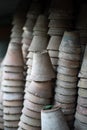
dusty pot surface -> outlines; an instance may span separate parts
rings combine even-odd
[[[47,81],[52,79],[55,78],[55,74],[51,63],[50,58],[47,52],[44,52],[40,53],[35,53],[33,58],[33,62],[31,74],[31,79],[35,81]]]
[[[41,110],[41,118],[42,130],[47,130],[45,129],[50,130],[58,130],[56,129],[61,130],[66,130],[64,129],[69,130],[68,126],[66,122],[63,114],[60,108],[59,107],[56,107],[46,110],[45,109]]]

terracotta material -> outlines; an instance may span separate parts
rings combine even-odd
[[[11,115],[7,114],[4,114],[4,118],[3,116],[4,120],[12,121],[16,121],[20,119],[20,114]]]
[[[75,108],[75,103],[71,103],[67,104],[65,103],[61,103],[57,101],[57,102],[54,103],[59,106],[59,107],[67,110],[68,108],[70,110]]]
[[[58,59],[59,58],[51,58],[51,61],[52,65],[57,65]]]
[[[22,30],[19,31],[21,32],[12,32],[12,34],[10,36],[11,40],[13,38],[19,37],[17,38],[20,38],[22,34]]]
[[[81,69],[79,75],[79,77],[87,78],[87,70],[86,72],[87,67],[86,69],[87,63],[87,46],[86,46],[84,55],[82,64]]]
[[[16,87],[14,86],[19,87],[17,86],[21,87],[19,86],[23,87],[24,85],[24,81],[20,81],[10,80],[3,80],[2,83],[3,86],[12,86]]]
[[[67,75],[70,76],[77,76],[79,70],[77,68],[75,69],[67,68],[60,66],[58,66],[57,72],[61,74]]]
[[[86,90],[87,86],[87,81],[83,79],[80,79],[78,83],[78,87],[83,88],[85,88]]]
[[[24,115],[23,113],[21,117],[22,118],[20,118],[22,122],[31,126],[38,127],[42,126],[41,125],[41,121],[37,119],[32,118]]]
[[[16,37],[14,38],[13,38],[9,41],[12,43],[16,43],[21,44],[21,39],[22,41],[21,37]]]
[[[39,30],[45,32],[43,31],[47,32],[48,28],[48,20],[46,16],[44,15],[39,15],[37,19],[36,23],[33,30],[36,31],[34,30]]]
[[[36,30],[33,32],[33,36],[44,36],[42,37],[46,36],[47,38],[47,33],[41,30],[43,29],[41,27],[40,30]]]
[[[4,107],[3,113],[4,112],[6,114],[19,114],[20,113],[21,114],[22,107],[14,107],[16,108],[12,107]]]
[[[75,118],[77,119],[83,123],[87,124],[87,116],[80,114],[77,112],[76,111]]]
[[[36,127],[30,126],[29,125],[22,122],[19,122],[19,126],[24,129],[29,130],[29,129],[34,130],[41,130],[41,128],[40,127]]]
[[[57,36],[58,35],[62,36],[63,34],[66,29],[67,28],[51,28],[48,30],[48,34],[51,36],[55,36],[56,35]]]
[[[10,101],[4,100],[3,102],[3,106],[5,106],[9,107],[7,106],[12,107],[20,107],[21,106],[22,108],[23,104],[22,105],[23,101]]]
[[[77,82],[71,83],[73,82],[66,82],[61,80],[57,80],[56,83],[56,85],[59,85],[65,88],[76,88],[77,86]]]
[[[84,107],[87,107],[87,98],[79,97],[78,96],[78,101],[77,99],[78,104]]]
[[[6,86],[2,86],[2,90],[3,92],[12,93],[17,93],[15,92],[20,93],[20,92],[23,93],[24,92],[24,88],[22,87],[14,87],[16,88],[9,86],[11,87]]]
[[[79,54],[71,54],[63,52],[59,52],[59,58],[62,59],[60,58],[67,60],[76,61],[80,61],[81,55]]]
[[[45,98],[51,98],[53,94],[53,89],[51,81],[49,82],[43,82],[45,83],[39,82],[33,82],[33,80],[28,88],[28,91],[33,94],[40,97]]]
[[[47,130],[45,129],[50,130],[58,130],[56,129],[61,130],[66,130],[64,129],[69,130],[68,126],[66,122],[63,114],[60,109],[61,108],[56,107],[56,109],[54,106],[54,108],[47,110],[42,110],[41,113],[41,118],[42,130]]]
[[[29,109],[36,112],[40,112],[44,105],[40,105],[40,104],[33,103],[27,100],[25,100],[24,103],[25,108]]]
[[[60,80],[67,82],[72,82],[70,83],[75,82],[79,79],[75,76],[69,76],[58,73],[57,75],[57,79]]]
[[[58,51],[62,38],[61,36],[52,36],[50,39],[49,44],[48,42],[47,50],[54,50]]]
[[[56,92],[55,99],[55,100],[60,102],[63,103],[74,103],[76,99],[76,96],[65,96],[58,93],[58,95]]]
[[[16,43],[10,43],[5,57],[3,63],[3,65],[12,66],[19,66],[23,67],[24,63],[23,62],[23,58],[22,54],[21,45],[20,45]]]
[[[5,121],[4,124],[5,127],[10,128],[14,128],[12,127],[17,128],[18,124],[19,121]]]
[[[83,107],[79,105],[77,105],[77,112],[81,114],[86,116],[87,114],[87,108]]]
[[[33,60],[34,59],[28,59],[26,63],[27,66],[31,66],[32,68]]]
[[[56,57],[54,58],[58,57],[59,54],[58,51],[49,50],[48,52],[50,57]]]
[[[78,68],[80,66],[80,62],[77,61],[73,62],[75,61],[66,60],[61,58],[61,59],[58,60],[58,65],[70,68]]]
[[[64,88],[60,86],[59,86],[55,88],[55,92],[56,92],[63,95],[68,96],[76,95],[77,94],[77,90],[75,89],[69,88],[71,89],[67,88]]]
[[[63,111],[64,115],[73,114],[75,113],[75,108],[71,109],[63,109],[62,107],[62,113]]]
[[[75,130],[87,130],[87,124],[83,123],[76,119],[74,124]]]
[[[79,88],[78,93],[79,96],[82,97],[87,98],[87,89],[85,89]]]
[[[10,72],[13,73],[11,72],[16,73],[23,73],[24,69],[23,67],[18,67],[8,66],[4,66],[3,69],[3,71],[8,72]]]
[[[26,93],[24,97],[24,99],[28,99],[26,100],[30,99],[28,100],[34,103],[41,104],[43,105],[44,104],[50,104],[51,103],[51,99],[47,99],[36,96],[30,93]]]
[[[22,112],[27,116],[31,117],[35,119],[41,119],[41,113],[33,111],[29,109],[25,108],[23,108]]]
[[[23,73],[11,73],[3,72],[3,74],[2,78],[8,80],[23,80],[24,78]]]
[[[32,69],[31,74],[31,79],[35,81],[47,81],[52,79],[55,78],[55,74],[53,70],[49,55],[48,54],[47,52],[41,52],[43,53],[38,53],[34,54],[33,61]],[[42,63],[42,67],[41,65]]]
[[[34,52],[38,51],[42,51],[46,49],[48,44],[48,37],[34,36],[30,46],[29,49],[29,51],[36,51]]]
[[[22,103],[23,97],[23,93],[4,93],[3,96],[3,100],[11,101],[15,101],[16,100],[20,102],[21,101]]]
[[[29,52],[27,56],[27,58],[28,58],[32,59],[33,57],[33,52]]]

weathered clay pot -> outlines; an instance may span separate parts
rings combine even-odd
[[[58,35],[62,36],[64,32],[66,29],[67,28],[49,28],[48,33],[50,36],[56,36],[54,35],[58,36]]]
[[[47,37],[47,33],[42,31],[39,31],[42,29],[38,30],[37,30],[33,32],[33,36],[42,36]]]
[[[57,58],[59,53],[57,52],[59,51],[55,51],[49,50],[48,52],[50,57]]]
[[[16,88],[9,86],[11,87],[6,86],[2,86],[2,91],[5,92],[11,93],[18,92],[16,93],[24,92],[24,87],[14,87]]]
[[[48,37],[34,36],[31,43],[30,48],[29,46],[29,51],[31,51],[35,52],[40,51],[40,52],[46,49],[48,44]]]
[[[44,105],[42,105],[30,102],[29,100],[24,100],[24,105],[26,108],[36,112],[40,112]]]
[[[22,122],[31,126],[38,127],[42,126],[41,125],[41,121],[39,119],[35,119],[24,115],[23,113],[21,117],[22,118],[20,118]]]
[[[64,115],[67,122],[68,124],[69,121],[73,121],[74,119],[74,114],[66,114]]]
[[[75,130],[87,130],[87,124],[81,122],[77,119],[75,119],[75,123],[74,124]]]
[[[75,76],[69,76],[58,73],[57,75],[57,79],[60,80],[67,82],[72,82],[70,83],[75,82],[79,79]]]
[[[82,97],[87,98],[87,89],[85,89],[79,88],[78,93],[79,96]]]
[[[32,67],[31,76],[30,76],[32,80],[37,81],[47,81],[52,79],[55,78],[55,74],[53,70],[49,55],[48,54],[47,52],[41,52],[43,53],[38,53],[34,54],[33,59],[33,63]],[[41,65],[42,63],[42,67]]]
[[[35,82],[33,80],[28,88],[28,91],[33,94],[40,97],[45,98],[51,98],[53,94],[53,90],[52,83],[50,82]]]
[[[59,52],[59,56],[58,56],[61,60],[61,58],[67,60],[76,61],[80,61],[81,55],[77,54],[71,54],[63,52]]]
[[[3,76],[2,77],[3,79],[14,80],[23,80],[24,78],[23,73],[11,73],[3,72]]]
[[[21,47],[22,46],[16,43],[10,43],[5,57],[3,63],[3,65],[12,66],[19,66],[23,67],[24,64],[23,59]]]
[[[22,37],[14,37],[16,38],[12,38],[10,41],[10,43],[17,43],[21,45],[21,43]]]
[[[58,51],[61,41],[62,37],[60,36],[52,36],[50,39],[49,44],[48,42],[47,50],[54,50]]]
[[[20,32],[20,29],[22,32],[22,27],[20,26],[14,25],[12,29],[11,28],[11,32],[17,32],[15,31]]]
[[[45,129],[50,130],[58,130],[56,129],[61,130],[66,130],[64,129],[69,130],[68,126],[66,122],[63,114],[59,107],[54,108],[56,107],[53,108],[48,110],[42,110],[41,113],[41,118],[42,130],[47,130]]]
[[[14,107],[4,107],[3,113],[4,112],[6,114],[19,114],[20,113],[21,114],[22,107],[15,107],[15,110]]]
[[[34,59],[28,59],[26,63],[27,66],[31,66],[32,68],[33,60]]]
[[[3,100],[11,101],[15,101],[16,100],[20,102],[20,99],[22,102],[23,98],[23,93],[17,93],[19,94],[15,93],[4,93],[3,96]]]
[[[8,72],[19,73],[23,73],[24,69],[23,67],[19,67],[9,66],[4,66],[3,69],[4,72]]]
[[[57,71],[58,72],[61,74],[72,76],[77,76],[78,72],[78,69],[77,68],[73,69],[60,66],[58,66]]]
[[[47,32],[48,28],[48,20],[46,16],[44,15],[39,15],[37,19],[36,23],[33,29],[34,31],[38,30]]]
[[[27,58],[28,58],[32,59],[33,57],[33,52],[29,52],[27,56]]]
[[[36,130],[41,130],[41,128],[37,127],[29,126],[29,125],[22,122],[19,122],[19,126],[24,129],[29,130],[27,129]]]
[[[83,107],[79,105],[77,105],[77,112],[81,114],[86,116],[87,114],[87,108]]]
[[[27,76],[31,74],[31,70],[33,70],[29,67],[27,70],[27,74],[29,74]]]
[[[63,109],[62,107],[62,113],[63,111],[64,115],[68,115],[69,114],[70,115],[71,113],[71,115],[75,113],[75,108],[69,109]]]
[[[77,86],[77,82],[71,83],[73,82],[66,82],[61,80],[57,80],[56,83],[57,87],[59,85],[65,88],[76,88]]]
[[[5,119],[4,125],[6,128],[7,129],[13,129],[11,128],[17,129],[18,123],[20,121],[6,121]]]
[[[87,124],[87,116],[81,114],[77,112],[76,111],[75,118],[77,119],[83,123]]]
[[[78,104],[84,107],[87,107],[87,98],[85,98],[78,96],[78,101],[77,99]]]
[[[20,119],[20,114],[16,114],[12,115],[8,114],[4,114],[4,115],[3,119],[6,120],[11,121],[15,121]]]
[[[51,58],[51,61],[52,65],[57,65],[58,59],[59,58]]]
[[[24,81],[20,81],[10,80],[3,80],[2,83],[3,86],[11,86],[15,87],[15,86],[17,87],[20,86],[18,87],[22,86],[20,87],[24,86]]]
[[[24,99],[28,99],[26,100],[30,99],[28,100],[34,103],[41,104],[43,105],[44,104],[50,104],[51,103],[51,99],[42,98],[34,95],[30,93],[26,93],[24,97]]]
[[[22,37],[21,43],[23,44],[30,45],[31,41],[33,36],[31,36],[31,39],[28,37],[29,38],[25,37],[25,33]]]
[[[68,96],[76,95],[76,91],[77,93],[76,89],[69,88],[71,89],[67,88],[64,88],[60,86],[59,86],[55,88],[55,92],[56,92],[63,95]]]
[[[22,30],[19,31],[21,32],[12,32],[12,35],[11,33],[10,38],[15,38],[16,37],[20,38],[22,34]]]
[[[33,111],[29,109],[25,108],[23,108],[22,113],[23,113],[27,116],[31,117],[35,119],[41,119],[41,113]]]
[[[58,65],[70,68],[78,68],[80,66],[80,62],[76,61],[75,62],[73,61],[62,59],[59,58],[58,63]]]
[[[54,103],[59,106],[59,107],[67,110],[67,109],[71,109],[75,108],[75,105],[77,104],[73,103],[65,104],[67,103],[63,104],[65,103],[61,103],[57,101],[57,102]]]
[[[63,103],[74,103],[76,99],[76,96],[65,96],[58,93],[58,95],[56,92],[55,99],[55,100],[60,102]]]
[[[3,104],[4,108],[5,106],[8,107],[8,106],[11,107],[20,107],[21,106],[22,108],[23,104],[22,105],[23,101],[5,101],[4,99]],[[15,98],[15,100],[16,100],[16,99]]]
[[[86,90],[87,86],[87,81],[83,79],[80,79],[78,83],[78,87],[83,88],[85,88]]]

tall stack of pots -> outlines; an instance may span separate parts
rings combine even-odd
[[[86,130],[87,128],[87,44],[85,50],[85,51],[82,64],[81,69],[79,75],[80,81],[79,79],[78,85],[79,89],[78,87],[78,96],[77,105],[75,117],[76,118],[75,121],[74,127],[75,125],[75,130]]]
[[[8,49],[5,57],[3,63],[3,73],[2,82],[3,98],[3,110],[4,126],[4,130],[13,130],[18,128],[18,123],[21,115],[22,105],[23,107],[24,90],[24,74],[23,76],[24,66],[23,58],[22,54],[21,45],[17,43],[9,43]]]
[[[34,36],[32,40],[31,44],[28,51],[29,51],[27,58],[28,58],[27,63],[26,63],[28,67],[26,81],[26,86],[30,86],[29,85],[31,81],[30,76],[32,67],[33,57],[34,52],[40,52],[46,49],[48,44],[48,38],[47,34],[48,28],[48,20],[46,16],[44,15],[39,15],[37,19],[36,23],[33,30],[34,30],[34,35],[33,33]]]
[[[31,75],[32,82],[31,82],[30,86],[28,86],[26,93],[24,97],[25,101],[24,99],[24,107],[22,111],[22,115],[20,119],[19,125],[19,129],[17,130],[24,129],[28,130],[30,129],[37,130],[41,130],[41,109],[42,109],[44,105],[48,105],[51,104],[53,95],[53,89],[51,80],[55,77],[55,74],[53,70],[51,62],[49,56],[47,52],[37,52],[39,53],[35,53],[33,57],[33,61]]]
[[[23,28],[24,31],[22,35],[22,44],[23,42],[22,48],[24,60],[25,64],[27,60],[28,49],[31,43],[33,36],[33,28],[35,24],[36,20],[38,16],[41,12],[42,8],[41,10],[41,5],[39,1],[32,1],[31,5],[27,14],[27,19]]]
[[[76,28],[79,30],[80,34],[80,39],[82,50],[82,57],[83,57],[85,49],[85,47],[87,43],[87,16],[86,18],[87,10],[87,4],[82,4],[80,8],[80,9],[77,19],[76,24]]]
[[[55,103],[56,103],[61,107],[70,128],[72,128],[74,119],[75,108],[76,102],[77,89],[78,73],[80,65],[80,60],[81,54],[80,56],[81,50],[79,39],[80,41],[78,32],[75,31],[69,32],[66,31],[63,36],[59,49],[59,56],[57,72],[58,72],[57,74],[57,78],[55,90]]]

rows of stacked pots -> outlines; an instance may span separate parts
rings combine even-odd
[[[55,91],[55,103],[59,105],[61,107],[70,128],[72,128],[73,127],[74,117],[76,101],[77,89],[78,73],[80,65],[80,58],[81,48],[79,40],[79,36],[78,32],[75,31],[69,32],[66,31],[63,36],[59,49],[59,56],[57,72],[57,77]]]
[[[2,83],[3,99],[3,112],[4,126],[4,130],[16,130],[18,128],[18,124],[20,119],[22,107],[23,106],[24,90],[24,74],[23,76],[24,66],[23,58],[22,54],[21,45],[17,43],[9,43],[9,44],[6,55],[3,62],[3,70]]]
[[[53,89],[51,80],[55,77],[55,74],[53,70],[51,62],[49,56],[47,52],[38,52],[33,55],[33,61],[31,74],[30,79],[31,77],[32,81],[30,85],[30,86],[27,87],[27,89],[26,93],[24,97],[24,106],[22,112],[22,113],[19,124],[19,129],[17,130],[23,129],[27,130],[31,129],[36,130],[41,130],[41,109],[46,105],[50,105],[52,101],[53,95]]]
[[[82,50],[82,57],[83,57],[85,49],[85,47],[87,43],[87,20],[86,16],[87,10],[87,4],[82,4],[80,8],[80,10],[79,14],[77,18],[76,24],[76,28],[79,30],[80,34],[80,39]]]
[[[34,52],[40,52],[46,49],[48,44],[48,38],[47,34],[48,26],[48,20],[46,16],[44,15],[39,15],[37,19],[36,23],[33,30],[34,30],[34,35],[33,33],[34,36],[32,40],[31,44],[28,51],[29,51],[27,58],[28,58],[27,63],[26,63],[28,67],[27,72],[26,82],[26,86],[30,86],[29,85],[31,81],[30,76],[32,67],[33,57]]]
[[[35,24],[36,20],[38,16],[41,12],[42,8],[41,10],[41,5],[39,1],[32,1],[31,5],[27,14],[27,19],[23,28],[24,31],[22,35],[22,44],[23,42],[22,48],[24,60],[25,64],[27,60],[28,49],[31,43],[33,36],[33,28]]]
[[[78,85],[79,89],[78,87],[78,96],[77,105],[75,117],[76,118],[75,121],[74,127],[75,125],[75,130],[86,130],[87,128],[87,44],[85,50],[85,51],[82,64],[81,69],[79,75],[80,81],[79,79]]]

